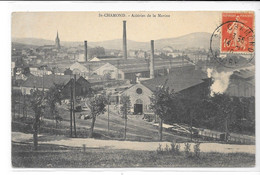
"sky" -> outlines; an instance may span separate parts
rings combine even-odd
[[[61,41],[81,41],[86,40],[93,42],[117,39],[122,38],[122,21],[127,20],[127,39],[141,42],[145,42],[158,39],[176,37],[195,32],[207,32],[212,33],[220,23],[221,12],[191,12],[193,11],[185,12],[162,12],[155,11],[151,12],[12,12],[12,37],[19,38],[37,38],[54,40],[58,30]],[[103,17],[107,14],[124,14],[124,17]],[[145,17],[132,17],[132,14],[137,15],[145,15]],[[167,15],[171,17],[158,17],[158,14]],[[152,16],[153,13],[157,17],[147,17],[149,13]]]

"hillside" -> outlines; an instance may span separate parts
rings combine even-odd
[[[193,33],[179,37],[171,38],[160,39],[155,41],[155,48],[158,49],[162,49],[163,47],[170,46],[176,49],[182,50],[188,48],[200,48],[209,49],[209,43],[211,35],[210,33],[200,32],[198,33]],[[122,48],[122,39],[117,39],[113,40],[109,40],[100,42],[90,42],[88,43],[90,47],[94,47],[99,46],[103,47],[106,49],[116,49],[121,50]],[[39,46],[44,45],[53,45],[54,41],[42,39],[32,38],[12,38],[12,42],[26,44]],[[131,49],[138,50],[138,49],[149,50],[150,48],[150,43],[148,42],[140,42],[129,40],[128,39],[127,46],[130,51]],[[75,46],[83,45],[83,41],[81,42],[63,42],[61,37],[61,45],[66,46],[72,46],[77,47]]]

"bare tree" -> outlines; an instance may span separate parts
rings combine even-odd
[[[123,117],[125,120],[125,124],[124,135],[124,139],[126,139],[127,125],[127,114],[130,110],[130,104],[131,106],[130,97],[126,95],[122,95],[120,98],[121,107],[120,108],[121,113],[122,111]]]
[[[33,129],[33,135],[34,145],[34,149],[37,150],[38,146],[38,133],[40,125],[40,117],[44,116],[43,115],[46,104],[43,91],[39,91],[38,89],[34,90],[33,90],[31,95],[30,96],[29,101],[30,99],[30,105],[35,114],[34,116]]]

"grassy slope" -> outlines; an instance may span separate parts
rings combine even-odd
[[[108,135],[107,127],[108,123],[107,118],[107,112],[97,117],[95,124],[94,132],[96,133],[97,138],[102,139],[101,137],[105,138],[118,139],[122,139],[124,132],[124,119],[120,118],[122,117],[114,111],[111,105],[110,112],[110,125],[110,130]],[[127,123],[127,140],[144,141],[158,141],[158,129],[151,124],[143,120],[141,116],[129,116]],[[91,123],[91,119],[85,120],[78,118],[80,113],[76,113],[76,124],[79,137],[88,137],[89,130]],[[63,129],[63,134],[69,136],[70,120],[69,122],[70,115],[69,111],[63,108],[59,108],[59,112],[63,119],[63,121],[59,124],[58,128],[62,131]],[[190,139],[181,136],[177,136],[173,134],[168,132],[163,132],[163,140],[168,141],[176,140],[183,141],[189,140]],[[55,128],[55,122],[51,119],[44,119],[44,123],[42,125],[40,132],[46,132],[46,128],[45,130],[44,127],[49,128]],[[25,132],[20,129],[16,125],[11,130],[16,131]],[[33,115],[33,112],[29,110],[28,115]],[[12,121],[18,121],[16,118]],[[20,121],[23,122],[25,121]]]

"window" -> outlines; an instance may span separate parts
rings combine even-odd
[[[141,88],[137,88],[136,90],[137,94],[142,94],[142,89]]]

